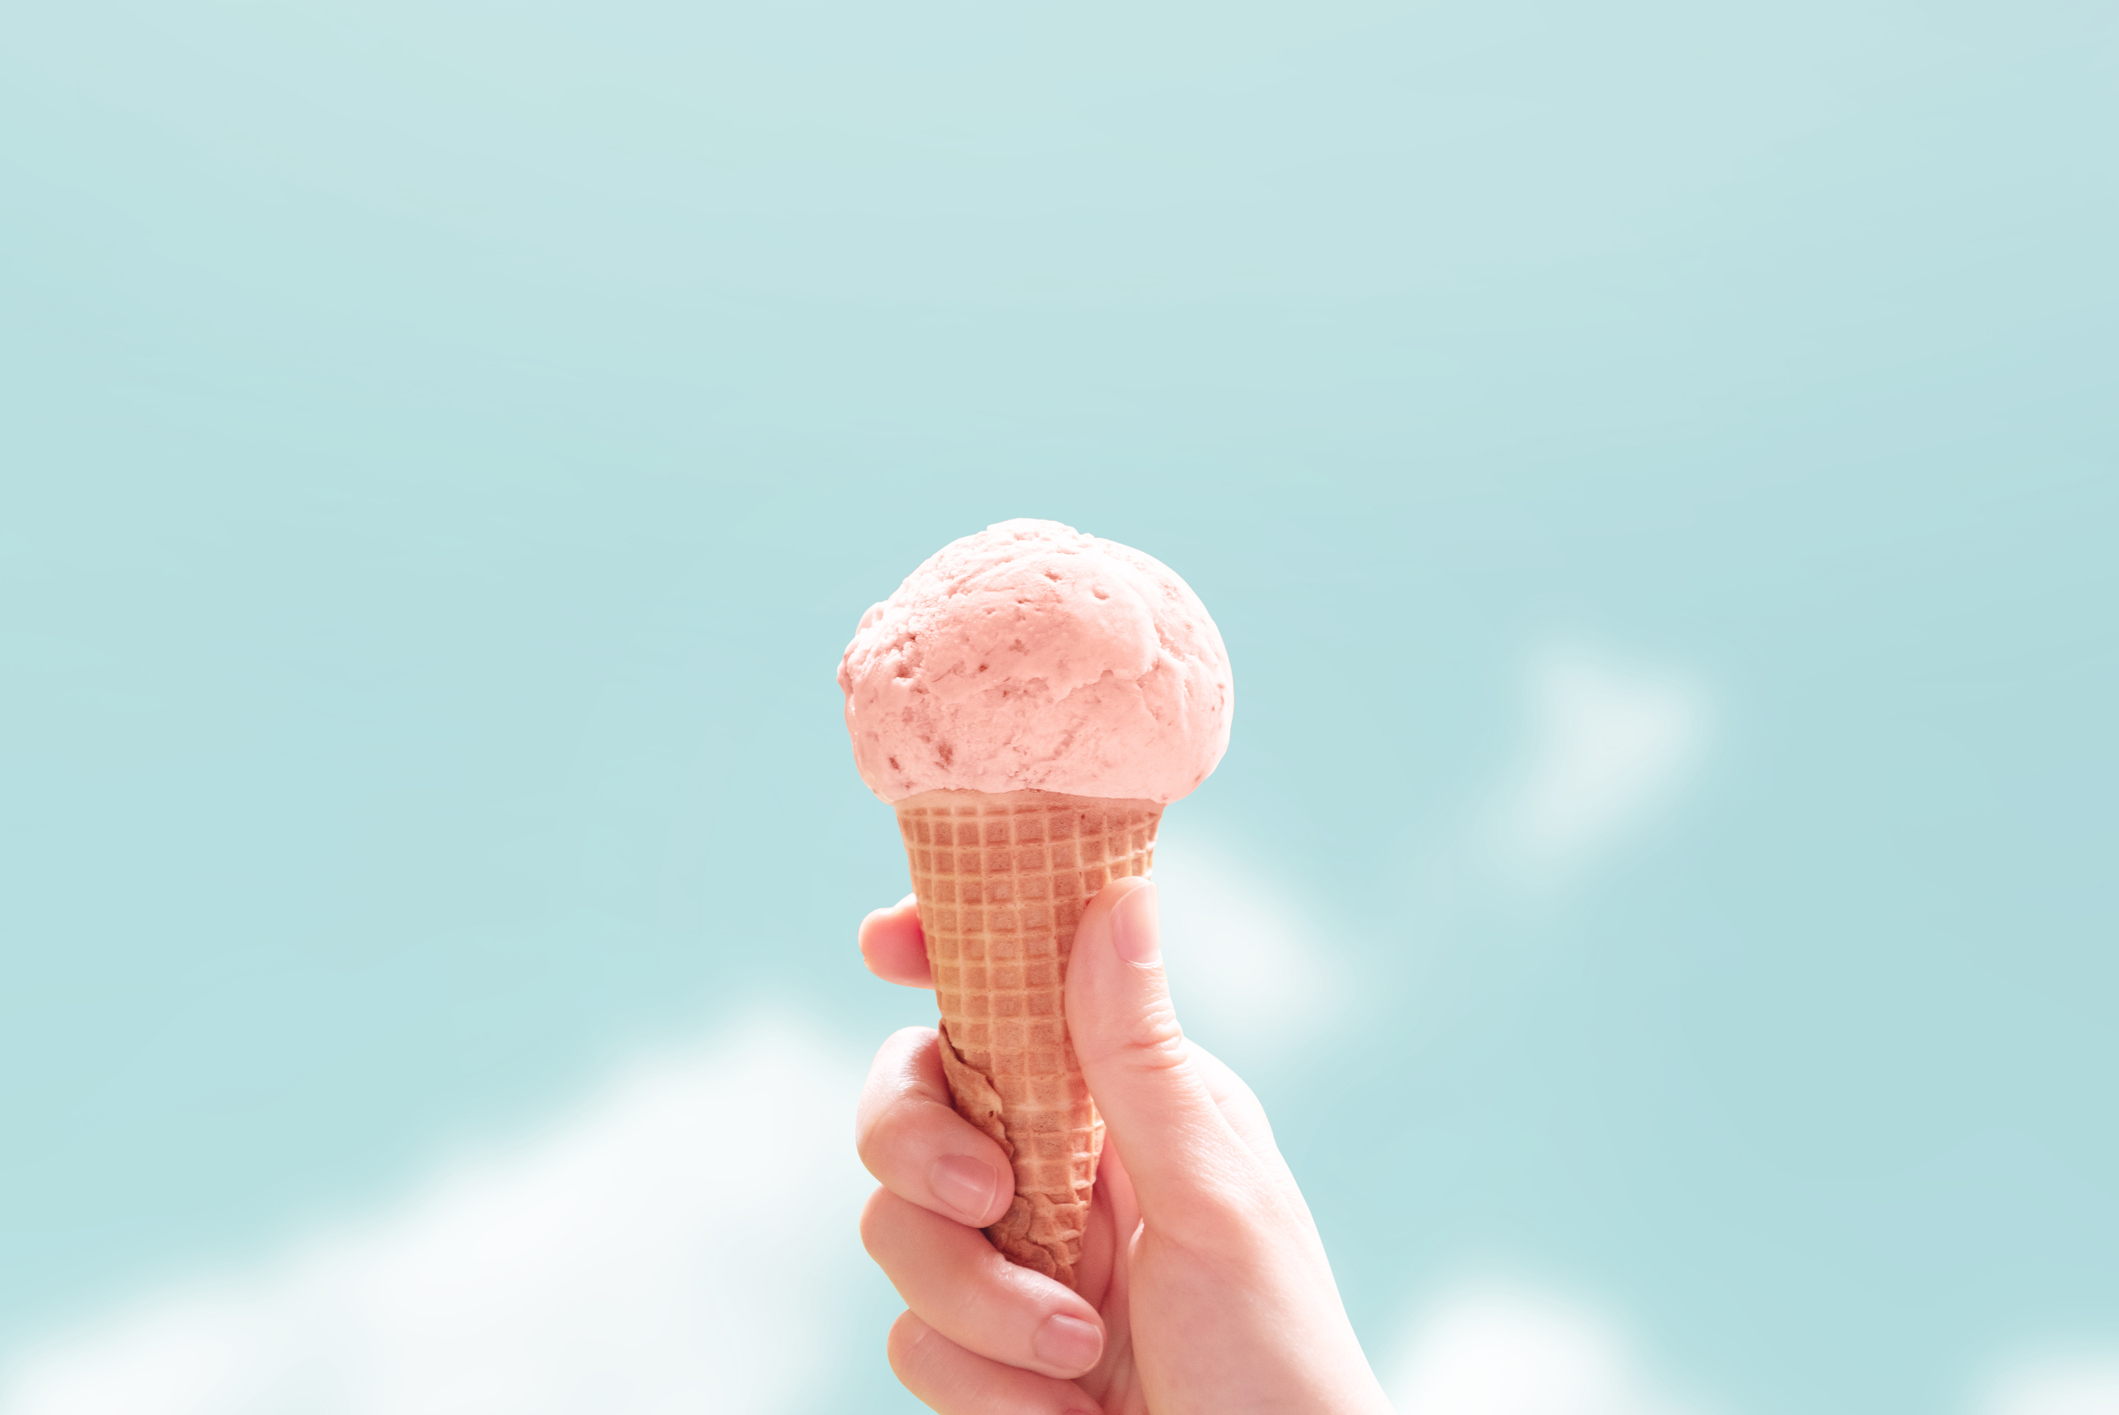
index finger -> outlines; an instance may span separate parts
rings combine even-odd
[[[893,906],[872,911],[860,924],[858,935],[860,949],[870,971],[884,980],[907,986],[932,989],[934,985],[914,895],[909,894]]]

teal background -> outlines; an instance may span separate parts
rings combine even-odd
[[[1959,1409],[1986,1353],[2051,1332],[2119,1335],[2119,904],[2114,892],[2119,538],[2119,12],[2104,4],[1079,6],[91,4],[15,12],[0,63],[0,1354],[163,1280],[263,1253],[316,1217],[383,1202],[463,1134],[528,1122],[636,1043],[714,1028],[762,1000],[805,1010],[863,1047],[925,1007],[859,970],[851,924],[904,889],[890,818],[854,777],[831,675],[859,613],[941,542],[1010,515],[1048,516],[1150,550],[1214,608],[1239,678],[1234,748],[1168,825],[1277,862],[1376,1008],[1402,998],[1410,1021],[1330,1027],[1252,1072],[1319,1214],[1356,1321],[1374,1348],[1422,1293],[1467,1262],[1527,1264],[1631,1311],[1696,1386],[1749,1413]],[[1596,642],[1690,673],[1714,695],[1714,744],[1685,798],[1593,873],[1532,905],[1452,877],[1450,836],[1519,737],[1524,656],[1553,640]],[[829,1409],[909,1409],[881,1367],[881,1293]]]

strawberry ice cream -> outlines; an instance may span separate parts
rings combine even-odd
[[[837,674],[859,773],[872,790],[889,803],[938,789],[1001,793],[1030,789],[1072,795],[1168,803],[1191,792],[1212,772],[1228,744],[1233,706],[1232,676],[1220,634],[1199,599],[1173,571],[1140,551],[1049,521],[1016,519],[954,541],[915,570],[889,599],[867,610]]]

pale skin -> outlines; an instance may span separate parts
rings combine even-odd
[[[1243,1412],[1392,1415],[1345,1314],[1317,1229],[1256,1097],[1232,1071],[1183,1037],[1163,981],[1155,887],[1143,878],[1117,880],[1093,901],[1079,928],[1068,971],[1066,1009],[1074,1046],[1108,1131],[1075,1290],[1004,1260],[979,1231],[1008,1210],[1013,1174],[1000,1147],[954,1112],[930,1027],[904,1028],[881,1047],[857,1112],[857,1144],[864,1163],[881,1184],[862,1214],[862,1240],[908,1306],[889,1332],[891,1369],[912,1393],[942,1415],[1233,1415]],[[911,898],[867,916],[858,935],[865,961],[880,978],[912,987],[933,987],[916,910]]]

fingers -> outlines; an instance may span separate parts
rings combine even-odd
[[[858,932],[859,945],[867,966],[876,976],[901,985],[931,989],[934,985],[913,894],[908,895],[893,906],[873,911],[863,919]]]
[[[885,1188],[904,1199],[976,1229],[995,1222],[1006,1213],[1015,1188],[1012,1166],[998,1145],[955,1112],[939,1058],[936,1033],[933,1028],[907,1027],[885,1041],[873,1063],[856,1114],[856,1142],[863,1163]]]
[[[1184,1039],[1168,995],[1160,955],[1155,886],[1133,876],[1113,882],[1091,903],[1078,929],[1067,976],[1068,1027],[1091,1092],[1131,1178],[1143,1218],[1165,1224],[1194,1206],[1204,1187],[1217,1186],[1236,1194],[1249,1186],[1256,1158],[1217,1103],[1205,1071]]]
[[[975,1355],[1058,1378],[1078,1376],[1093,1368],[1102,1353],[1104,1335],[1099,1317],[1086,1301],[1051,1278],[1007,1262],[979,1231],[945,1219],[880,1188],[863,1211],[861,1230],[864,1245],[914,1313],[943,1336]]]
[[[895,1321],[888,1338],[889,1362],[894,1373],[913,1395],[942,1415],[1098,1415],[1096,1406],[1075,1384],[1006,1365],[977,1355],[940,1334],[909,1310]]]

